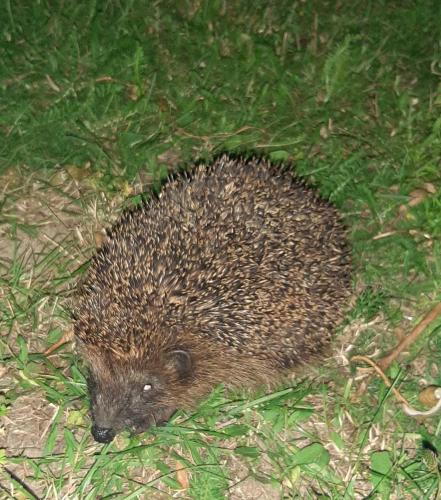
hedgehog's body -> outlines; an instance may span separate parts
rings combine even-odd
[[[349,294],[350,266],[344,230],[334,209],[288,172],[283,172],[262,161],[233,160],[223,157],[211,167],[198,167],[190,178],[181,177],[166,186],[157,200],[124,216],[112,229],[107,240],[94,258],[86,278],[79,290],[75,314],[75,332],[82,352],[90,367],[90,386],[95,439],[108,442],[115,433],[126,427],[139,432],[153,423],[165,420],[178,408],[191,406],[217,383],[249,386],[274,380],[283,371],[306,362],[323,351],[341,317],[344,303]]]

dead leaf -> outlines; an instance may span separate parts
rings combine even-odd
[[[50,76],[51,75],[46,74],[46,81],[49,87],[53,90],[58,93],[60,92],[60,88],[54,81]]]
[[[177,462],[177,467],[176,476],[177,480],[183,489],[187,490],[189,487],[189,476],[188,471],[178,460]]]
[[[435,194],[437,191],[436,187],[431,183],[427,182],[423,184],[424,189],[429,193],[431,194]]]
[[[329,132],[327,127],[326,126],[322,126],[320,129],[320,135],[323,139],[327,139],[329,136]]]
[[[131,101],[135,101],[135,102],[139,99],[140,95],[138,86],[136,85],[130,84],[129,86],[128,84],[126,90],[127,96]]]
[[[159,163],[164,164],[170,167],[176,167],[176,165],[182,161],[181,156],[179,151],[173,148],[170,148],[164,152],[159,155],[158,155],[157,159]]]
[[[410,199],[407,206],[411,207],[416,206],[423,202],[426,199],[429,194],[425,189],[418,188],[409,193]]]
[[[436,395],[436,391],[441,388],[432,385],[423,389],[419,394],[419,401],[424,405],[429,408],[433,408],[436,404],[438,404],[439,399]]]
[[[94,234],[94,239],[96,247],[99,248],[101,247],[106,237],[106,235],[104,231],[95,231]]]
[[[64,168],[67,173],[76,181],[80,181],[90,176],[90,165],[91,164],[87,163],[83,166],[79,166],[71,164],[65,165]]]
[[[109,82],[113,81],[113,78],[110,76],[103,76],[95,79],[95,82],[99,83],[102,82]]]

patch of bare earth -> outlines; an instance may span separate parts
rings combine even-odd
[[[9,408],[0,421],[0,447],[6,451],[7,457],[43,457],[49,429],[57,412],[57,407],[48,401],[36,383],[32,383],[14,361],[20,350],[18,338],[22,338],[29,353],[44,351],[48,346],[47,333],[57,328],[64,332],[69,326],[66,309],[70,288],[75,281],[69,276],[90,257],[93,246],[93,233],[108,221],[118,200],[108,200],[91,189],[84,188],[63,170],[50,179],[39,178],[36,174],[20,173],[11,170],[1,177],[0,250],[0,302],[2,309],[0,313],[0,350],[6,361],[1,371],[0,384],[0,397],[8,403]],[[36,472],[24,461],[20,464],[8,464],[7,471],[2,471],[0,482],[2,488],[12,494],[14,490],[12,475],[39,496],[45,496],[52,487],[47,479],[32,479]],[[61,431],[56,440],[52,455],[63,452],[63,441]],[[63,359],[57,356],[51,359],[58,366],[63,367]],[[46,370],[42,364],[41,374]]]

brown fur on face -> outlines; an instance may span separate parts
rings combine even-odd
[[[109,232],[108,237],[92,260],[88,273],[79,287],[74,312],[74,329],[82,354],[90,368],[90,388],[95,439],[106,443],[124,427],[138,432],[169,418],[177,408],[191,408],[218,383],[233,386],[253,386],[274,381],[287,370],[310,361],[322,353],[328,345],[333,331],[340,321],[350,292],[351,265],[345,230],[335,209],[290,173],[276,168],[261,160],[230,159],[224,155],[210,167],[197,167],[191,177],[180,177],[166,185],[159,198],[124,215]]]
[[[225,361],[219,358],[219,353],[210,349],[210,345],[200,341],[192,345],[187,335],[187,347],[166,348],[162,355],[133,361],[131,357],[116,358],[110,353],[98,352],[93,348],[86,351],[90,368],[89,372],[88,385],[91,401],[91,413],[93,422],[92,433],[97,441],[108,442],[120,431],[128,429],[135,434],[145,431],[152,425],[164,424],[178,408],[190,408],[216,385],[222,383],[230,387],[242,386],[245,377],[249,386],[269,385],[275,380],[276,372],[269,365],[268,361],[248,358],[231,352],[228,359],[232,362],[228,380],[225,380]],[[108,429],[105,438],[98,433],[103,429]]]

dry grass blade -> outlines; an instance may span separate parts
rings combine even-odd
[[[379,368],[384,371],[397,359],[399,355],[417,339],[434,320],[438,318],[441,314],[441,303],[438,303],[421,321],[412,331],[409,335],[404,338],[388,355],[379,360],[377,364]]]

